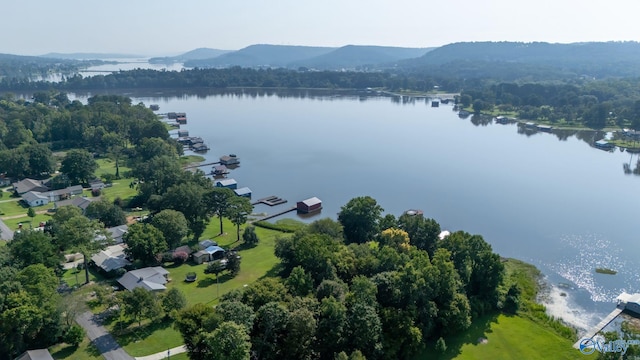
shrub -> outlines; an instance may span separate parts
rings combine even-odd
[[[85,334],[83,329],[79,326],[75,325],[72,325],[67,331],[64,336],[64,342],[73,346],[77,346],[81,343],[84,338]]]
[[[177,251],[173,253],[173,262],[177,264],[181,264],[185,262],[188,258],[189,256],[186,252],[182,251]]]
[[[91,191],[92,196],[96,197],[101,195],[101,190],[98,188],[93,188]]]
[[[436,343],[435,347],[438,352],[443,353],[445,352],[447,348],[445,340],[441,337],[436,341]]]

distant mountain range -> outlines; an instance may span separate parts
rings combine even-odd
[[[297,68],[302,67],[320,69],[352,69],[367,66],[375,67],[385,65],[399,60],[412,58],[420,56],[428,52],[432,48],[411,48],[350,45],[338,48],[328,47],[293,46],[259,44],[261,45],[252,45],[236,51],[226,53],[213,58],[193,60],[184,62],[185,67],[198,67],[202,68],[213,67],[221,68],[234,66],[251,67],[274,67]]]
[[[149,63],[164,63],[168,64],[175,63],[183,63],[190,60],[195,60],[208,59],[215,58],[219,56],[234,51],[232,50],[225,50],[206,48],[199,48],[180,55],[168,57],[154,57],[149,59]]]

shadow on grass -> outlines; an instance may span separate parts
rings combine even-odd
[[[65,359],[69,359],[86,358],[86,356],[82,356],[81,353],[85,353],[90,357],[101,358],[101,354],[93,344],[89,343],[85,347],[75,346],[69,345],[65,346],[58,350],[51,353],[52,357],[63,360]]]
[[[279,277],[281,276],[284,269],[281,263],[279,262],[278,262],[262,276],[258,279],[270,278]]]
[[[234,278],[235,276],[227,272],[218,276],[220,277],[216,281],[216,277],[208,277],[197,281],[197,287],[202,288],[202,287],[206,287],[217,284],[217,283],[222,284]]]
[[[435,341],[428,343],[426,349],[413,358],[415,359],[432,358],[442,360],[450,360],[455,358],[462,353],[462,345],[471,344],[474,346],[484,346],[478,341],[484,338],[486,339],[488,334],[492,333],[491,326],[498,323],[497,318],[501,314],[497,313],[486,315],[473,321],[469,329],[468,329],[462,333],[446,338],[446,342],[447,350],[443,353],[438,353],[435,349]]]
[[[137,322],[133,322],[127,328],[123,328],[123,330],[117,332],[117,335],[114,334],[118,343],[123,347],[131,343],[143,340],[157,331],[163,329],[167,328],[172,326],[173,321],[169,319],[163,319],[144,324],[138,328]]]

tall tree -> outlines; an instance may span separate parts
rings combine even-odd
[[[151,224],[163,233],[165,239],[170,249],[174,249],[180,245],[182,241],[187,235],[189,230],[188,223],[183,213],[182,212],[170,209],[164,209],[153,216]]]
[[[89,220],[86,216],[79,215],[70,218],[61,224],[55,234],[55,236],[60,244],[66,244],[69,248],[82,254],[85,272],[85,283],[89,283],[88,261],[91,256],[97,252],[105,248],[111,241],[110,234],[106,231],[101,223],[95,220]]]
[[[127,291],[122,294],[123,298],[124,312],[127,316],[131,316],[134,320],[138,322],[138,327],[140,327],[142,319],[152,319],[157,317],[162,313],[162,309],[155,295],[151,292],[140,287],[136,287],[131,291]]]
[[[85,150],[73,149],[68,151],[65,157],[62,161],[60,171],[68,177],[71,182],[75,184],[86,183],[94,177],[94,172],[98,169],[98,165],[91,154]]]
[[[137,223],[130,226],[127,232],[124,236],[124,241],[127,245],[125,252],[128,256],[141,261],[146,264],[153,264],[157,263],[157,255],[169,249],[163,235],[160,231],[151,224],[143,223]]]
[[[237,233],[237,241],[240,241],[240,225],[244,224],[247,220],[248,215],[250,214],[253,208],[248,198],[239,196],[236,196],[229,199],[228,206],[225,211],[225,216],[228,217],[233,224],[236,225]]]
[[[107,227],[113,227],[126,224],[126,216],[123,210],[118,206],[109,201],[105,198],[91,202],[87,207],[84,214],[89,218],[98,220],[103,223]]]
[[[55,269],[59,268],[63,257],[52,241],[51,237],[47,234],[41,231],[26,230],[15,234],[13,240],[8,243],[11,254],[14,260],[19,266],[24,267],[34,264],[42,264],[49,268]]]
[[[223,322],[211,335],[207,342],[211,349],[212,356],[211,359],[216,360],[249,360],[251,347],[250,339],[244,327],[233,322]]]
[[[206,191],[205,187],[195,182],[185,182],[173,186],[167,189],[166,193],[162,197],[162,203],[165,209],[171,209],[182,212],[189,224],[190,229],[194,235],[194,238],[198,238],[202,233],[209,219],[207,215],[207,209],[206,204],[203,198]]]
[[[362,243],[373,239],[378,231],[378,226],[383,208],[377,204],[376,200],[368,196],[352,198],[347,204],[341,207],[341,211],[338,214],[338,221],[342,224],[347,242],[352,243]]]
[[[225,216],[230,200],[235,196],[234,192],[230,189],[221,187],[215,187],[207,192],[205,195],[205,201],[207,205],[208,211],[212,214],[218,216],[220,224],[220,234],[224,234],[223,227],[223,217]]]

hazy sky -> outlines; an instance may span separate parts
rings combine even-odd
[[[324,0],[109,0],[32,0],[28,1],[4,1],[0,7],[2,18],[0,22],[0,53],[39,55],[51,52],[76,52],[125,53],[145,55],[171,55],[202,47],[234,50],[253,44],[340,46],[349,44],[418,47],[433,47],[461,41],[540,41],[565,43],[583,41],[640,40],[640,27],[637,23],[640,15],[640,0],[581,1],[567,0]]]

